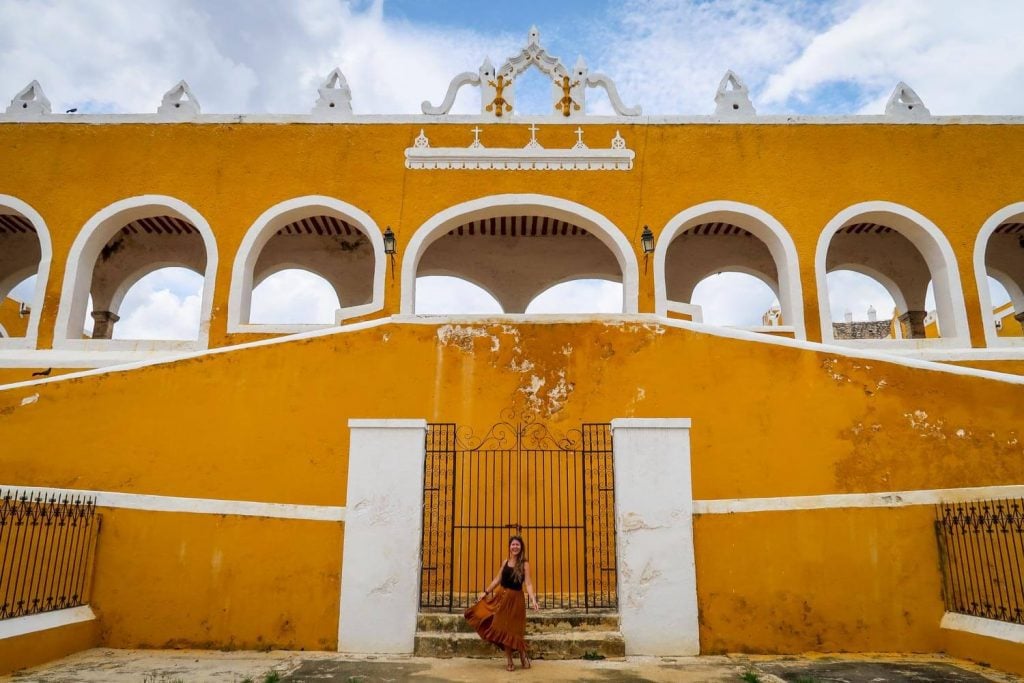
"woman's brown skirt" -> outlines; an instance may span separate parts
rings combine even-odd
[[[526,652],[525,632],[526,614],[525,603],[522,591],[502,588],[499,587],[495,592],[474,604],[465,611],[464,616],[481,638],[501,648],[507,647],[522,653]]]

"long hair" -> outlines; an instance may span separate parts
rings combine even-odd
[[[521,536],[517,535],[514,535],[509,538],[508,545],[511,546],[512,541],[519,541],[521,548],[521,552],[517,560],[515,567],[512,567],[512,574],[515,580],[520,583],[524,581],[525,575],[524,563],[527,561],[527,550],[525,542]]]

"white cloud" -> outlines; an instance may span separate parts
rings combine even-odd
[[[256,324],[276,323],[281,324],[334,324],[339,302],[333,287],[323,278],[310,272],[296,269],[287,269],[270,276],[253,289],[250,322]]]
[[[198,338],[203,277],[184,268],[166,268],[154,272],[139,280],[126,295],[119,312],[121,319],[114,326],[114,339],[127,339],[193,340]]]
[[[757,326],[762,324],[762,315],[773,305],[777,305],[778,301],[771,289],[762,281],[745,273],[723,272],[704,278],[694,289],[690,303],[702,306],[703,323],[717,325],[746,326]]]
[[[526,309],[526,313],[537,314],[568,313],[620,313],[623,309],[623,284],[603,280],[587,279],[567,282],[554,286],[537,296]]]
[[[415,309],[418,314],[498,314],[503,313],[500,304],[488,293],[480,287],[459,278],[440,276],[425,276],[416,279],[416,288]]]

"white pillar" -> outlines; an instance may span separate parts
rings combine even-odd
[[[409,654],[413,653],[419,599],[420,555],[426,420],[376,420],[351,419],[349,423],[350,443],[339,627],[339,652],[358,654],[382,653]]]
[[[616,419],[611,422],[613,431],[619,611],[621,628],[627,655],[682,656],[700,654],[692,519],[693,511],[689,441],[690,419]]]

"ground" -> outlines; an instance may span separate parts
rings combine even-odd
[[[836,656],[798,657],[709,656],[693,658],[629,658],[617,661],[537,661],[529,671],[504,672],[503,659],[438,659],[403,657],[350,657],[331,653],[269,652],[156,651],[92,649],[46,665],[18,672],[0,681],[53,683],[118,682],[170,683],[198,681],[263,683],[273,681],[342,681],[346,683],[371,683],[407,680],[428,682],[447,681],[591,681],[672,682],[759,681],[763,683],[872,683],[933,682],[982,683],[990,681],[1007,682],[1021,680],[981,666],[937,656]]]

